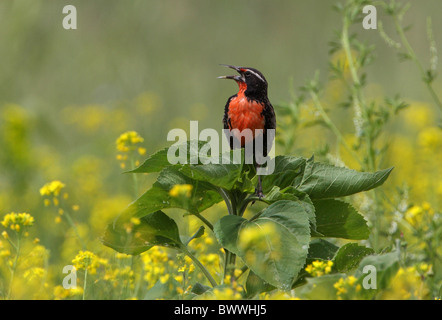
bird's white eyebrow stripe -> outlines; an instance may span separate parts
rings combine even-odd
[[[261,79],[261,81],[265,82],[265,81],[260,75],[253,71],[249,69],[244,69],[247,71],[253,74],[260,79]]]

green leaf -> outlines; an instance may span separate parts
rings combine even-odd
[[[300,181],[306,163],[306,159],[304,158],[288,156],[276,156],[275,159],[275,165],[274,172],[269,175],[263,176],[262,181],[263,192],[266,194],[275,186],[277,186],[283,189],[289,186],[296,185]]]
[[[220,155],[219,160],[219,164],[215,164],[207,163],[209,164],[188,165],[184,166],[180,171],[184,174],[193,179],[199,181],[203,181],[211,184],[214,186],[223,188],[227,190],[231,190],[241,175],[243,166],[242,163],[238,164],[229,163],[227,164],[223,164],[223,159],[230,159],[229,157],[231,153]]]
[[[315,207],[317,232],[321,235],[313,234],[313,236],[318,236],[349,239],[352,240],[358,240],[367,239],[369,235],[369,229],[366,221],[362,215],[357,212],[355,208],[348,203],[338,200],[329,199],[325,200],[320,200],[312,201]]]
[[[130,173],[147,173],[160,172],[162,169],[171,165],[167,158],[167,154],[169,147],[166,148],[161,150],[157,152],[149,157],[138,167],[133,170],[127,172]]]
[[[119,252],[128,254],[137,255],[147,250],[156,245],[168,247],[179,248],[183,245],[180,239],[178,228],[174,220],[170,218],[161,211],[157,211],[142,218],[135,222],[125,219],[119,219],[108,225],[103,238],[101,240],[103,244]]]
[[[309,195],[311,199],[323,199],[347,196],[356,193],[369,190],[379,186],[385,182],[393,168],[378,171],[374,173],[360,172],[342,167],[337,167],[326,164],[313,162],[313,158],[307,161],[302,181],[296,187],[301,191],[305,192]]]
[[[137,217],[139,218],[155,211],[170,208],[178,208],[183,209],[192,214],[201,212],[222,200],[221,196],[215,191],[211,185],[205,182],[193,180],[179,171],[179,167],[174,166],[162,170],[157,180],[152,187],[126,209],[123,213],[124,216]],[[188,184],[193,186],[190,198],[176,197],[170,195],[170,191],[175,185]]]
[[[323,239],[313,239],[310,243],[307,259],[311,261],[318,260],[323,260],[325,261],[333,259],[335,255],[339,248],[339,247],[330,242]]]
[[[166,147],[150,156],[138,167],[126,173],[148,173],[159,172],[163,169],[172,165],[169,161],[167,156],[170,147]],[[177,148],[183,147],[186,151],[186,163],[189,163],[191,155],[199,154],[199,150],[208,142],[200,141],[194,141],[192,140],[176,146],[173,146]],[[196,154],[191,148],[192,144],[194,146],[198,146],[198,150],[196,150]]]
[[[247,298],[250,299],[257,295],[261,293],[270,291],[276,288],[263,280],[252,271],[250,270],[248,275],[247,278],[245,287],[246,289],[247,294]]]
[[[281,289],[288,289],[305,263],[310,239],[310,232],[308,215],[303,206],[296,201],[282,200],[274,203],[264,210],[260,217],[251,221],[238,216],[229,215],[220,219],[214,227],[214,232],[218,240],[223,247],[239,256],[252,271],[266,282]]]
[[[265,197],[261,200],[267,204],[271,204],[277,201],[282,200],[289,200],[298,202],[302,206],[303,206],[309,217],[310,222],[313,230],[316,230],[316,221],[315,208],[312,202],[307,194],[303,192],[298,191],[298,190],[291,186],[287,187],[282,190],[278,186],[274,186]]]
[[[192,286],[191,292],[197,295],[199,295],[203,294],[207,291],[211,289],[211,287],[204,285],[198,282]]]
[[[336,254],[334,258],[334,268],[336,268],[338,272],[346,273],[354,269],[358,266],[360,262],[365,256],[373,254],[374,250],[370,248],[364,246],[360,246],[356,243],[348,243],[340,248]]]

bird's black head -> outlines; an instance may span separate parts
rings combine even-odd
[[[222,65],[235,70],[240,74],[235,76],[222,76],[217,78],[226,79],[231,79],[235,80],[238,84],[241,90],[245,90],[244,92],[247,97],[256,98],[262,98],[267,97],[267,89],[268,85],[266,80],[262,73],[255,68],[243,67],[228,65]]]

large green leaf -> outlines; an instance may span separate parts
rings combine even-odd
[[[356,243],[348,243],[340,248],[333,259],[334,261],[334,268],[339,272],[347,273],[357,267],[362,259],[366,256],[374,253],[374,250],[370,248],[364,246],[360,246]]]
[[[263,191],[266,195],[275,185],[283,189],[289,186],[296,185],[300,181],[306,163],[306,159],[304,158],[288,156],[278,156],[274,158],[275,162],[275,167],[273,173],[262,177],[262,183]]]
[[[224,217],[217,222],[214,228],[215,235],[223,247],[239,256],[254,273],[268,283],[282,289],[289,289],[297,275],[305,263],[307,255],[310,238],[309,218],[307,213],[302,205],[295,201],[283,200],[274,203],[265,209],[258,219],[250,221],[238,216],[229,215]]]
[[[214,186],[222,188],[229,190],[233,189],[234,185],[241,176],[242,171],[243,167],[242,163],[236,164],[231,163],[223,164],[223,160],[226,159],[229,161],[231,153],[221,154],[219,157],[218,164],[207,163],[209,164],[186,165],[181,168],[181,172],[195,180],[199,181],[203,181],[211,184]]]
[[[178,166],[174,166],[163,169],[154,185],[126,209],[123,215],[140,218],[152,212],[159,210],[170,208],[178,208],[183,209],[192,214],[201,212],[222,200],[221,196],[215,191],[211,185],[206,182],[200,181],[196,181],[181,173]],[[188,184],[192,185],[192,190],[189,198],[175,197],[170,194],[170,191],[175,185]]]
[[[366,221],[362,215],[357,212],[355,208],[348,203],[339,200],[329,199],[324,200],[318,200],[312,201],[315,207],[316,221],[316,231],[319,233],[312,236],[318,236],[340,238],[355,240],[367,239],[369,235],[369,229]]]
[[[127,172],[129,173],[148,173],[159,172],[163,169],[167,167],[172,166],[168,158],[168,152],[171,146],[163,149],[157,152],[150,156],[138,167],[133,170]],[[186,163],[189,163],[191,155],[199,155],[199,151],[207,142],[194,140],[196,141],[188,141],[184,143],[176,145],[173,145],[174,148],[181,149],[185,150]],[[197,147],[196,153],[190,146]]]
[[[275,185],[269,192],[261,201],[268,203],[266,204],[271,204],[281,200],[289,200],[298,202],[302,206],[303,206],[309,217],[310,222],[313,230],[316,230],[316,221],[315,208],[312,202],[307,194],[303,192],[298,191],[298,190],[291,186],[285,188],[281,190],[281,188]]]
[[[250,270],[248,275],[247,278],[245,286],[247,294],[247,298],[252,298],[257,295],[261,293],[270,291],[276,288],[263,280],[263,279],[258,276],[252,271]]]
[[[311,199],[323,199],[347,196],[356,193],[369,190],[379,186],[385,182],[393,168],[383,170],[372,173],[364,172],[360,172],[342,167],[337,167],[326,164],[313,162],[313,158],[307,161],[302,181],[296,187],[301,191],[305,192],[309,195]]]
[[[147,215],[135,222],[134,221],[120,218],[108,225],[104,235],[101,240],[103,244],[119,252],[128,254],[137,255],[149,249],[153,246],[157,245],[161,246],[179,248],[183,245],[180,239],[178,228],[174,220],[170,218],[161,211],[158,211]]]
[[[172,165],[170,163],[167,159],[167,153],[169,148],[168,147],[161,150],[150,156],[138,167],[133,170],[127,172],[132,173],[148,173],[159,172],[164,168]]]
[[[309,250],[307,258],[309,261],[320,260],[332,260],[335,255],[339,248],[339,247],[332,243],[323,239],[313,239],[310,243]]]

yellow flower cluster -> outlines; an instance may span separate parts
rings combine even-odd
[[[6,214],[2,222],[0,223],[4,226],[2,227],[8,228],[14,231],[19,232],[23,231],[26,227],[29,227],[33,225],[34,221],[34,219],[30,214],[26,213],[17,213],[11,212],[13,213]],[[7,233],[3,232],[3,236],[7,238]],[[25,231],[25,236],[27,236],[27,234]]]
[[[336,290],[336,294],[339,301],[340,300],[354,297],[354,292],[359,292],[362,288],[360,284],[355,285],[357,281],[357,278],[353,276],[349,276],[345,278],[341,278],[333,285]]]
[[[66,289],[65,289],[61,286],[59,285],[54,288],[54,299],[57,300],[63,300],[72,297],[80,296],[83,295],[83,288],[79,286],[77,286],[76,288]]]
[[[381,298],[387,300],[398,300],[421,299],[425,298],[429,292],[424,280],[425,275],[431,272],[431,265],[430,265],[424,263],[417,266],[413,266],[404,268],[400,268],[395,276],[392,280],[388,289],[384,293]]]
[[[329,274],[332,270],[333,263],[332,261],[328,261],[326,262],[317,260],[315,261],[314,261],[305,268],[305,271],[309,273],[311,276],[315,277],[319,277],[325,274]]]
[[[407,210],[404,215],[405,220],[413,227],[416,229],[422,228],[423,232],[428,230],[428,224],[432,219],[434,215],[434,211],[431,206],[428,202],[424,202],[421,206],[414,205]]]
[[[154,246],[149,250],[143,253],[141,257],[143,263],[144,275],[144,279],[147,283],[147,287],[150,288],[163,276],[168,273],[166,269],[168,263],[174,265],[173,261],[169,260],[167,252],[158,246]],[[169,279],[163,279],[165,283]]]
[[[216,288],[212,291],[214,295],[216,300],[238,300],[242,299],[242,294],[233,288],[231,287],[226,287],[222,288]],[[243,289],[240,287],[239,287],[239,288]]]
[[[299,297],[295,297],[293,293],[291,292],[287,292],[279,290],[275,290],[271,292],[264,292],[259,294],[259,299],[262,300],[300,300],[300,298]]]
[[[427,149],[428,150],[440,150],[442,147],[442,129],[437,127],[428,127],[419,132],[418,139],[419,145]]]
[[[129,158],[128,153],[135,151],[140,155],[146,154],[146,149],[143,147],[137,146],[137,144],[144,142],[144,138],[143,138],[135,131],[127,131],[122,134],[117,138],[116,143],[116,147],[118,152],[120,152],[116,157],[117,160],[120,161],[120,166],[123,170],[126,166],[126,162]],[[134,162],[136,166],[140,164],[138,160]]]
[[[43,196],[58,196],[63,188],[65,187],[65,184],[57,180],[54,180],[54,181],[47,183],[41,188],[40,189],[40,194]]]
[[[40,195],[44,197],[52,197],[53,202],[54,206],[59,206],[59,198],[58,198],[60,194],[62,189],[65,188],[65,184],[57,180],[55,180],[45,184],[44,186],[40,188]],[[49,206],[51,204],[50,199],[47,198],[44,200],[45,206]],[[67,199],[69,194],[65,193],[64,192],[63,197],[63,198]]]
[[[131,268],[130,266],[126,266],[122,268],[117,268],[113,270],[107,270],[105,274],[103,279],[111,282],[113,287],[116,288],[121,285],[133,289],[134,285],[135,276],[134,272]]]
[[[189,184],[177,184],[172,187],[169,192],[169,195],[175,198],[183,197],[188,198],[192,197],[191,196],[191,193],[193,189],[193,186]]]
[[[189,293],[192,287],[192,286],[188,284],[192,281],[193,276],[195,269],[195,267],[191,259],[187,256],[179,256],[178,265],[177,264],[179,275],[174,276],[174,280],[178,282],[180,286],[176,288],[178,294],[185,294]],[[162,283],[165,279],[160,279]]]
[[[39,281],[44,277],[45,273],[45,269],[44,269],[40,267],[34,267],[27,269],[24,273],[24,277],[28,282]]]
[[[108,261],[105,259],[99,258],[98,256],[91,252],[86,250],[87,251],[80,251],[72,261],[72,262],[77,270],[82,270],[80,269],[86,270],[91,274],[95,274],[97,270],[100,266],[106,265]]]

